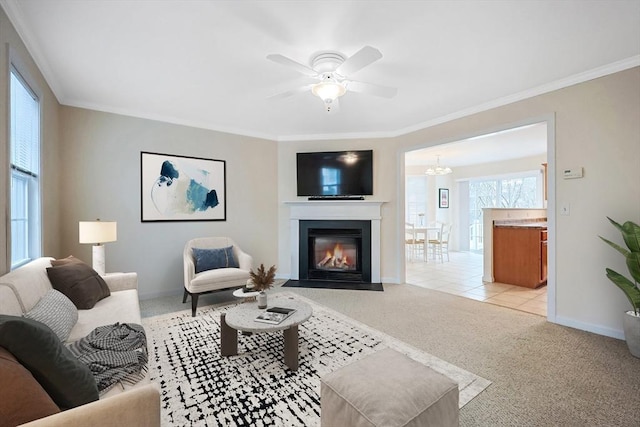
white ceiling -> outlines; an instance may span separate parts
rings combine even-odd
[[[450,143],[408,152],[405,156],[405,165],[410,166],[432,165],[436,163],[439,155],[441,166],[457,167],[515,159],[546,154],[547,150],[547,123],[537,123],[478,136]]]
[[[525,0],[515,1],[313,1],[35,0],[0,0],[62,105],[64,104],[277,140],[395,136],[439,122],[640,64],[640,1]],[[398,88],[398,95],[391,100],[350,92],[341,98],[341,112],[331,115],[324,112],[322,102],[307,91],[285,99],[266,99],[271,95],[296,86],[301,74],[266,59],[267,54],[278,53],[306,64],[315,51],[335,50],[349,56],[367,44],[381,50],[383,58],[351,76],[357,80]]]

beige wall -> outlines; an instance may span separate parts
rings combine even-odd
[[[397,138],[354,141],[308,142],[288,142],[280,144],[278,174],[280,191],[279,224],[281,272],[285,270],[289,257],[288,210],[281,201],[295,199],[295,152],[330,149],[371,148],[375,149],[375,199],[385,200],[382,224],[382,279],[391,282],[403,276],[401,243],[402,199],[404,168],[400,160],[408,150],[449,142],[546,117],[555,117],[555,127],[549,130],[556,140],[547,157],[553,170],[550,174],[560,177],[551,182],[549,207],[550,229],[550,262],[557,267],[551,273],[549,294],[551,299],[549,318],[563,324],[621,338],[622,311],[629,308],[626,297],[603,276],[605,267],[627,271],[620,256],[601,242],[597,236],[604,235],[618,239],[617,233],[606,221],[607,214],[621,221],[629,219],[640,223],[640,120],[640,67],[628,70],[418,131]],[[563,168],[584,167],[585,175],[583,179],[565,180],[560,178]],[[571,216],[556,215],[560,206],[570,204]]]
[[[118,221],[118,242],[106,244],[106,271],[136,271],[139,275],[139,289],[142,298],[182,292],[182,252],[185,244],[190,238],[206,236],[229,236],[254,258],[254,264],[263,263],[268,266],[277,263],[277,176],[277,148],[275,142],[153,121],[69,107],[61,107],[62,128],[61,139],[64,167],[60,205],[61,212],[62,246],[65,255],[73,254],[91,263],[91,246],[78,244],[78,221],[98,218]],[[140,151],[145,151],[226,160],[227,221],[142,223],[140,217]]]
[[[58,116],[59,104],[3,10],[0,7],[0,172],[0,234],[1,238],[0,251],[0,275],[10,270],[9,242],[8,235],[10,228],[10,209],[8,204],[10,187],[8,127],[9,84],[10,58],[40,97],[42,118],[41,141],[41,181],[42,203],[42,253],[57,255],[60,251],[59,211],[58,206],[59,191],[58,128]]]

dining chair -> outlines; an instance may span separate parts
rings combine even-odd
[[[452,224],[441,224],[440,231],[436,238],[430,238],[428,241],[428,246],[432,253],[434,258],[440,258],[440,261],[444,263],[444,254],[446,254],[447,262],[449,261],[449,252],[448,254],[450,236],[452,228]]]
[[[425,257],[424,249],[425,241],[426,240],[418,238],[416,231],[415,225],[409,222],[405,222],[405,245],[407,252],[407,258],[411,260],[416,260],[419,252]]]

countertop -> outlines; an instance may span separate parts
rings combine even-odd
[[[515,228],[530,228],[547,229],[547,222],[520,222],[508,223],[500,223],[494,224],[494,227]]]

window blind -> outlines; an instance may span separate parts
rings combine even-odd
[[[39,147],[40,122],[39,111],[39,100],[30,90],[16,71],[12,69],[11,76],[11,167],[34,177],[38,177],[40,164]]]

